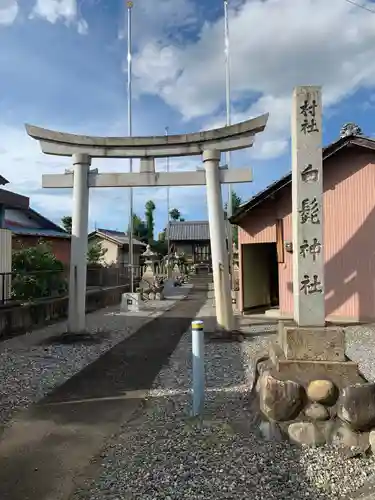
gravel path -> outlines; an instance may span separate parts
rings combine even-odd
[[[206,343],[207,395],[204,420],[200,422],[189,417],[190,399],[188,392],[190,386],[191,354],[190,334],[185,334],[169,363],[160,373],[147,400],[144,413],[138,420],[128,423],[97,460],[95,472],[91,472],[93,479],[75,494],[73,500],[126,500],[135,499],[150,500],[247,499],[251,500],[294,499],[327,500],[347,498],[349,493],[360,487],[375,471],[375,458],[345,459],[333,448],[301,449],[284,442],[268,441],[261,438],[248,405],[248,387],[253,375],[251,371],[254,359],[266,346],[276,326],[260,324],[245,327],[248,336],[243,343]],[[209,302],[201,310],[199,317],[208,317],[211,306]]]
[[[348,356],[359,364],[360,369],[368,381],[375,381],[375,324],[368,324],[370,325],[351,326],[346,328],[346,351]]]
[[[129,336],[150,320],[158,316],[189,292],[191,285],[186,285],[174,292],[174,296],[168,296],[167,300],[149,302],[146,310],[138,313],[119,314],[119,306],[97,311],[87,315],[87,330],[95,336],[95,341],[70,344],[64,344],[55,339],[66,329],[66,322],[58,323],[36,331],[4,341],[0,343],[0,424],[4,424],[10,420],[15,412],[39,400],[53,389],[63,383],[114,346]]]

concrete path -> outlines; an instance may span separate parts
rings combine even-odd
[[[203,287],[194,289],[192,293],[158,318],[143,326],[133,335],[121,342],[39,402],[13,420],[3,433],[0,442],[0,500],[66,500],[73,490],[79,485],[85,469],[93,458],[99,453],[108,438],[140,408],[143,396],[189,326],[205,299],[206,294]]]

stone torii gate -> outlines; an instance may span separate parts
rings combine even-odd
[[[221,183],[233,184],[253,181],[251,169],[227,169],[219,166],[221,153],[251,147],[255,139],[255,135],[265,129],[269,114],[229,126],[192,134],[146,137],[97,137],[76,135],[49,130],[26,124],[27,134],[40,142],[42,151],[47,154],[73,157],[73,173],[43,175],[42,184],[44,188],[73,188],[73,205],[70,274],[69,283],[69,304],[68,331],[72,333],[85,331],[85,320],[88,222],[89,188],[102,187],[154,187],[207,185],[207,198],[217,322],[220,328],[229,331],[234,330],[234,323],[229,274],[229,268],[221,190]],[[155,172],[155,158],[160,158],[193,155],[203,155],[204,170],[180,172]],[[100,173],[96,170],[90,171],[91,158],[139,158],[141,162],[140,173]]]

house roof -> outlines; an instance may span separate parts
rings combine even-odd
[[[263,190],[259,192],[249,200],[241,205],[232,217],[229,218],[230,223],[234,224],[238,224],[240,220],[254,208],[269,198],[273,196],[280,190],[292,182],[292,175],[290,171],[289,173],[278,180],[272,183]],[[323,161],[326,160],[340,151],[344,148],[351,147],[358,147],[370,150],[375,151],[375,140],[367,137],[350,135],[352,136],[345,136],[323,148]]]
[[[173,221],[169,222],[166,233],[166,237],[171,241],[201,241],[210,239],[209,229],[209,225],[208,221]]]
[[[166,237],[171,241],[203,241],[210,240],[209,221],[171,221],[168,225],[166,233]]]
[[[11,230],[14,234],[28,236],[49,237],[70,239],[70,234],[59,226],[43,216],[36,211],[30,208],[20,208],[17,206],[8,207],[8,205],[5,210],[5,219],[4,224],[6,229]]]
[[[29,209],[29,198],[25,196],[0,188],[0,204],[7,208],[14,208]],[[0,185],[1,183],[1,175],[0,177]]]
[[[1,175],[0,176],[0,185],[4,185],[9,183],[9,181]]]
[[[117,231],[108,229],[99,228],[94,231],[88,235],[89,239],[95,236],[98,236],[112,241],[120,246],[127,245],[129,244],[129,239],[128,235],[124,232]],[[146,244],[133,237],[133,244],[139,246],[146,247]]]

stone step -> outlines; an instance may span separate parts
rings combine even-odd
[[[272,342],[269,348],[269,354],[274,366],[274,373],[277,378],[281,378],[285,380],[292,380],[305,387],[311,380],[324,379],[331,380],[339,389],[352,384],[365,382],[358,369],[358,364],[350,360],[342,361],[324,361],[302,360],[294,360],[286,359],[284,354],[279,344]]]

